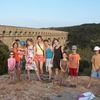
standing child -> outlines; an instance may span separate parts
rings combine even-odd
[[[42,37],[43,36],[37,36],[37,43],[35,45],[35,49],[36,55],[35,56],[37,67],[37,75],[39,76],[38,79],[38,80],[42,80],[40,79],[44,80],[44,73],[43,68],[44,66],[43,65],[45,61],[45,48],[44,43]],[[41,79],[39,78],[40,76],[41,73]]]
[[[95,53],[92,58],[91,60],[92,64],[92,70],[90,80],[88,86],[88,88],[90,88],[92,80],[92,78],[100,78],[100,55],[99,50],[100,52],[100,47],[99,46],[95,46],[94,50],[95,52]]]
[[[65,82],[66,77],[68,68],[68,62],[66,52],[63,52],[62,56],[64,57],[60,60],[61,75],[60,85],[61,84],[62,86]]]
[[[25,69],[25,60],[26,48],[26,42],[24,41],[20,41],[20,46],[21,44],[20,49],[20,59],[21,57],[20,65],[23,70]]]
[[[71,78],[71,81],[73,81],[75,78],[76,82],[75,84],[72,83],[71,85],[72,87],[76,87],[78,83],[78,75],[79,67],[80,55],[76,52],[77,50],[77,46],[73,45],[72,48],[72,54],[69,55],[69,74]]]
[[[19,46],[17,42],[14,42],[13,45],[13,50],[16,61],[17,76],[18,80],[20,80],[21,69],[20,68],[20,62],[21,58],[20,60],[19,50]]]
[[[35,70],[37,72],[36,64],[34,59],[35,53],[34,51],[33,40],[30,38],[26,40],[27,46],[26,60],[26,67],[28,75],[28,80],[30,80],[30,70]]]
[[[61,70],[60,65],[60,61],[62,58],[63,47],[61,46],[59,41],[60,40],[56,39],[54,41],[53,47],[54,46],[53,50],[54,50],[53,64],[53,66],[55,70],[55,81],[58,81],[59,79],[59,75]]]
[[[10,78],[11,81],[14,81],[15,79],[14,75],[15,77],[15,69],[16,61],[14,57],[14,54],[11,50],[10,54],[10,58],[8,58],[8,71]]]
[[[46,51],[45,49],[46,55],[46,71],[48,72],[49,70],[49,82],[51,82],[52,74],[53,60],[53,48],[49,45],[48,40],[44,40],[45,47]]]

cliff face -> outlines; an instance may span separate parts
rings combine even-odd
[[[25,73],[24,75],[20,76],[22,77],[22,80],[20,81],[15,81],[15,83],[11,84],[9,78],[9,76],[8,75],[0,76],[0,100],[51,100],[50,98],[54,97],[55,96],[61,97],[64,92],[64,96],[65,94],[69,100],[75,100],[76,96],[81,93],[84,92],[90,91],[94,93],[96,96],[100,96],[100,81],[99,79],[95,80],[93,80],[93,84],[91,88],[89,89],[86,88],[88,83],[89,77],[85,76],[83,76],[79,77],[79,84],[77,88],[71,88],[67,86],[67,87],[57,85],[57,84],[50,83],[46,82],[42,82],[36,81],[36,76],[35,74],[31,74],[32,81],[31,82],[27,81],[27,77]],[[100,100],[100,98],[96,98],[98,99],[94,99],[96,100]],[[53,98],[52,100],[57,100]],[[66,100],[66,96],[65,99]]]

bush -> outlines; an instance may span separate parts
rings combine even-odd
[[[0,42],[0,75],[7,73],[7,61],[9,53],[8,45],[7,47],[4,43]]]
[[[87,76],[88,75],[89,76],[91,72],[91,62],[87,60],[80,60],[79,75],[86,75]]]
[[[89,47],[85,48],[79,48],[78,51],[81,57],[80,64],[79,75],[90,75],[91,69],[91,60],[93,53],[91,48]]]

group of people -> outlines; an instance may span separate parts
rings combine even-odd
[[[15,80],[15,76],[14,75],[16,72],[18,80],[21,80],[21,69],[24,68],[27,70],[28,80],[31,80],[30,75],[31,70],[35,70],[37,76],[37,80],[39,81],[44,80],[44,63],[45,65],[46,72],[49,72],[49,82],[52,82],[53,70],[54,72],[54,81],[58,81],[61,84],[63,84],[66,79],[66,76],[68,73],[69,77],[68,77],[71,81],[71,86],[75,86],[76,88],[78,81],[78,76],[79,68],[80,56],[77,52],[77,46],[75,45],[72,46],[72,52],[69,54],[68,54],[64,51],[64,47],[60,45],[60,43],[58,39],[54,39],[52,42],[49,38],[48,40],[43,40],[42,36],[37,36],[37,40],[35,41],[32,40],[32,38],[29,38],[25,41],[19,41],[17,40],[12,43],[12,47],[10,52],[10,56],[8,59],[8,71],[11,80]],[[100,57],[99,50],[100,52],[100,47],[96,46],[94,49],[96,52],[94,56],[92,58],[92,64],[93,68],[91,76],[94,77],[99,77],[100,79]],[[88,87],[90,87],[92,79],[90,77],[90,83],[89,81]],[[75,80],[75,82],[72,81]]]

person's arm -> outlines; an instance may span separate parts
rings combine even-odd
[[[9,74],[9,70],[10,64],[9,59],[7,60],[8,66],[8,72]]]
[[[69,73],[69,59],[67,62],[67,69]]]
[[[97,71],[100,72],[100,66]]]
[[[10,66],[10,63],[9,58],[7,62],[8,62],[8,70]]]
[[[95,70],[98,72],[100,72],[100,67]]]
[[[77,72],[79,72],[79,62],[78,60],[77,68]]]
[[[34,47],[35,54],[36,56],[37,50],[37,45],[36,43]]]
[[[44,45],[44,56],[46,59],[46,49]]]
[[[25,57],[26,62],[27,60],[27,53],[28,55],[27,50],[26,48]]]
[[[33,47],[34,56],[35,58],[36,52],[36,46]]]
[[[54,54],[54,52],[53,47],[50,47],[51,50],[53,54],[51,61],[51,64],[53,64]]]
[[[62,46],[61,48],[62,54],[64,51],[64,46]]]
[[[62,61],[60,59],[60,67],[62,72],[65,72],[62,66],[61,65]]]
[[[16,65],[16,59],[14,59],[14,68]]]
[[[8,59],[8,74],[10,70],[12,64],[11,63],[11,59]]]
[[[65,71],[65,73],[68,69],[68,60],[67,63]]]
[[[36,48],[37,47],[33,46],[33,60],[34,60],[36,53],[35,47]]]
[[[23,49],[19,48],[18,49],[18,53],[17,53],[20,58],[21,58],[22,55],[21,54],[22,51],[21,50]]]
[[[69,54],[68,61],[68,70],[69,72],[69,68],[72,66],[70,66],[71,58],[71,54]]]
[[[60,66],[62,72],[63,70],[63,69],[61,65],[61,59],[60,62]]]
[[[80,62],[79,64],[80,60],[80,55],[78,55],[78,59],[77,66],[77,72],[79,72],[79,66]]]
[[[91,60],[92,64],[92,69],[96,71],[95,62],[94,55]]]

